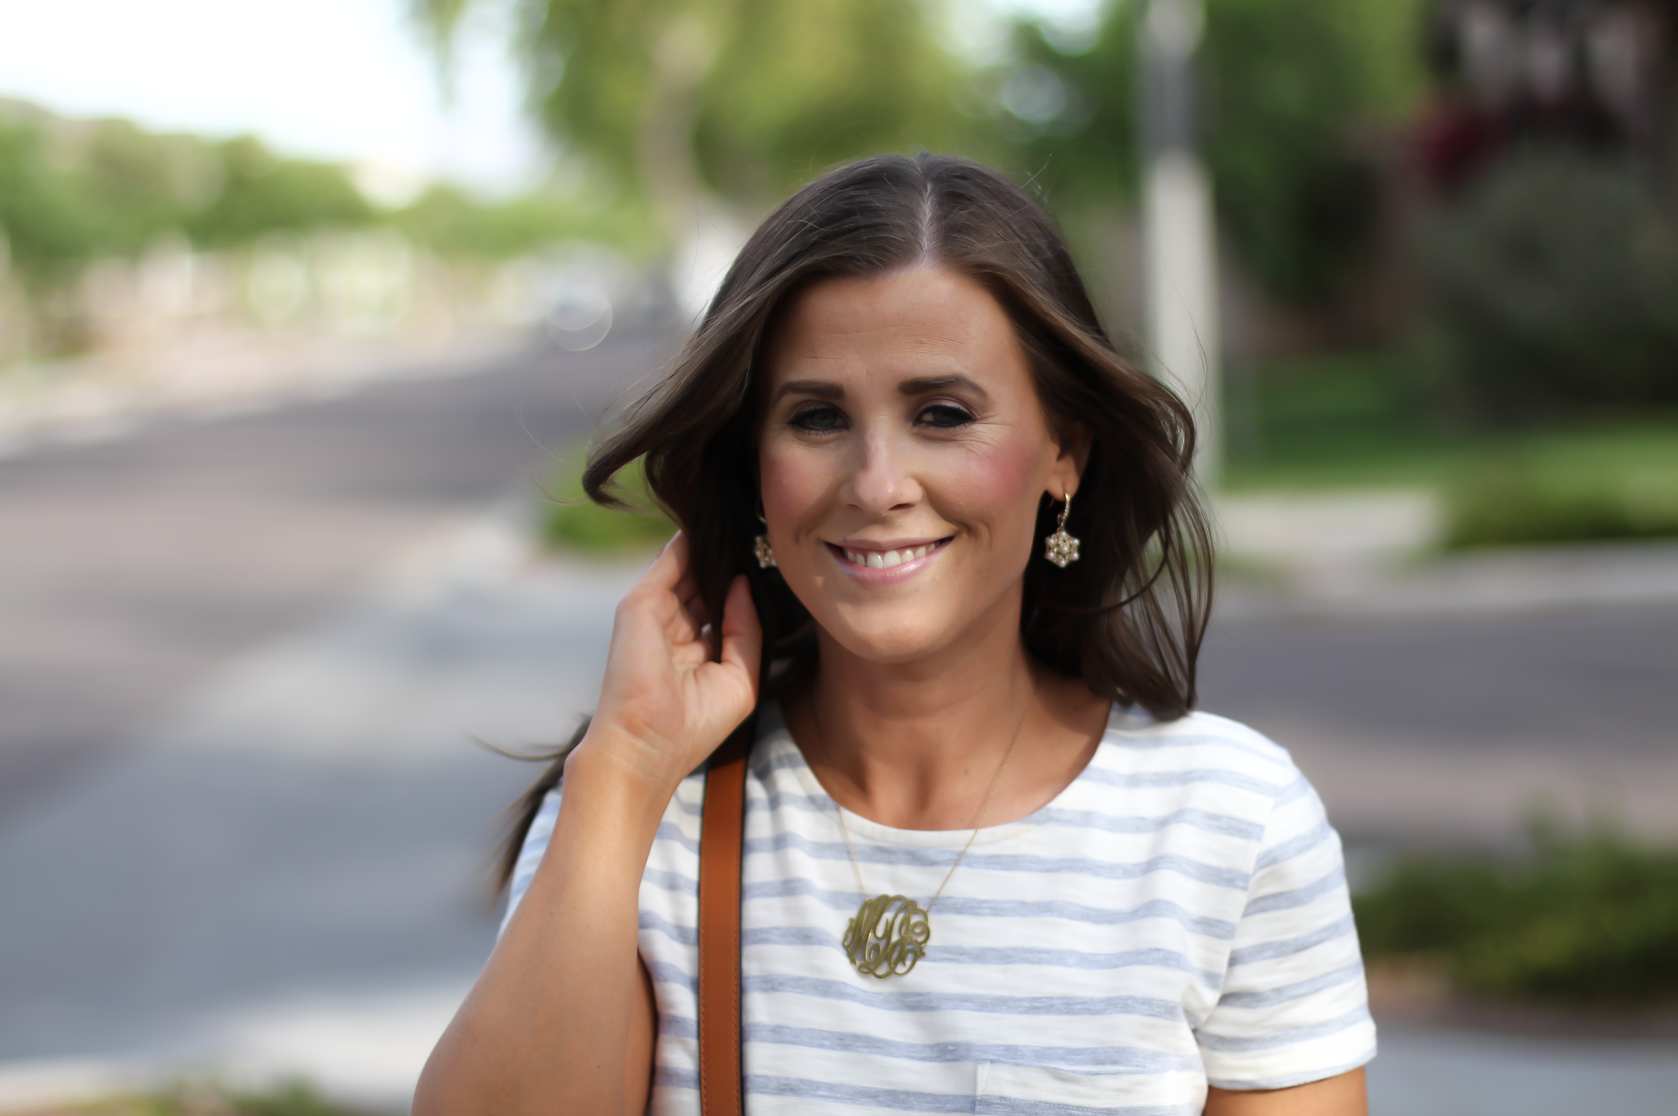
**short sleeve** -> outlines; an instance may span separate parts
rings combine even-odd
[[[1363,1065],[1375,1056],[1375,1028],[1369,1013],[1366,985],[1345,875],[1341,843],[1311,785],[1298,775],[1276,798],[1255,865],[1245,907],[1238,922],[1219,1001],[1196,1031],[1210,1085],[1239,1090],[1281,1088],[1331,1077]]]
[[[561,790],[557,787],[546,794],[526,834],[510,880],[507,909],[498,932],[503,933],[528,887],[547,848],[554,830],[560,806]]]

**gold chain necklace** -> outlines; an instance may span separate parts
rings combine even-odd
[[[1031,697],[991,783],[973,830],[954,862],[925,908],[906,896],[882,894],[869,899],[842,806],[834,801],[859,889],[865,897],[855,916],[848,922],[842,945],[851,964],[861,973],[881,979],[909,973],[925,953],[930,937],[930,911],[960,865],[981,829],[1035,700],[1036,686],[1034,679]],[[811,701],[812,725],[824,773],[833,781],[819,727],[819,715]]]

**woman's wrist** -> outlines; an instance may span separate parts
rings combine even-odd
[[[577,747],[565,760],[564,781],[568,795],[586,788],[589,798],[611,802],[623,817],[650,822],[654,829],[682,780],[688,773],[631,734],[614,725],[596,720]]]

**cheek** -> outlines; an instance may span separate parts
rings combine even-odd
[[[797,530],[813,511],[818,511],[834,482],[816,455],[766,443],[760,453],[761,494],[766,518],[786,528]]]
[[[1000,522],[1020,514],[1035,517],[1040,468],[1041,445],[1032,440],[1017,436],[977,452],[957,456],[946,473],[944,486],[952,508],[963,508],[976,519]]]

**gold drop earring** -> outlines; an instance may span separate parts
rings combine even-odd
[[[760,515],[760,522],[765,526],[765,533],[757,535],[754,540],[754,548],[755,556],[761,569],[777,568],[777,563],[773,549],[766,532],[767,528],[766,520]]]
[[[1071,492],[1065,494],[1063,506],[1060,512],[1055,532],[1045,537],[1045,557],[1060,568],[1064,568],[1079,559],[1079,539],[1066,531],[1066,524],[1070,508]]]

